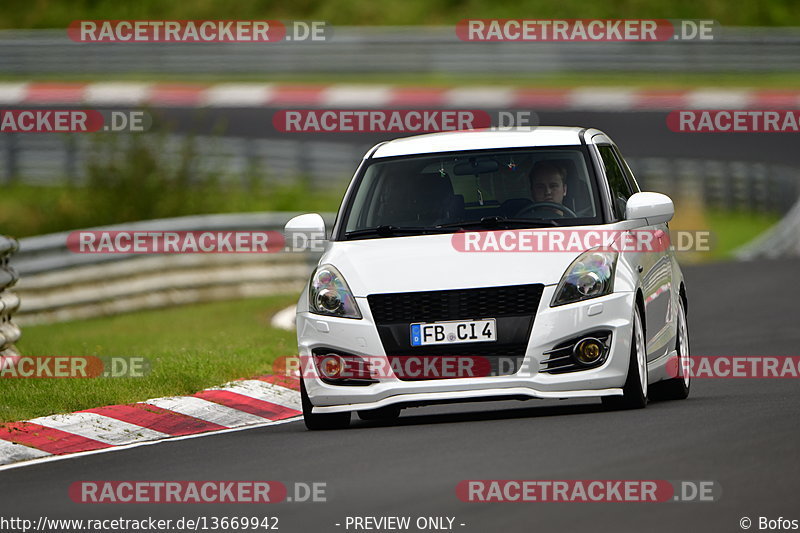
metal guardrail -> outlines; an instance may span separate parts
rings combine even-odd
[[[221,182],[248,184],[255,175],[271,185],[290,183],[303,175],[314,188],[341,189],[351,177],[363,155],[371,145],[355,142],[287,140],[200,136],[191,138],[174,135],[158,137],[158,154],[167,162],[180,160],[187,146],[191,146],[193,155],[192,172],[197,176],[207,174],[217,176]],[[660,158],[627,157],[629,162],[641,184],[648,189],[680,197],[689,194],[702,200],[705,205],[726,209],[786,213],[800,194],[800,170],[788,166],[747,162]],[[110,155],[97,155],[103,147],[86,135],[73,135],[7,134],[0,137],[0,183],[16,179],[27,183],[52,184],[67,182],[79,185],[86,180],[89,162],[95,157],[104,162]],[[122,135],[117,141],[116,153],[122,152],[130,138]]]
[[[68,250],[66,243],[69,232],[60,233],[21,239],[14,264],[21,275],[18,291],[22,298],[17,321],[23,325],[64,321],[190,303],[258,296],[299,291],[307,280],[318,254],[302,252],[207,254],[78,254]],[[239,230],[282,231],[284,223],[296,213],[252,213],[182,217],[116,225],[91,229],[113,231],[168,231]],[[325,214],[326,222],[332,223],[333,215]]]
[[[643,190],[665,193],[677,199],[692,198],[705,207],[731,211],[787,213],[800,195],[800,168],[782,165],[736,161],[704,160],[675,158],[649,158],[625,157]]]
[[[706,72],[742,72],[795,71],[800,68],[800,28],[758,28],[726,27],[711,41],[627,42],[497,42],[471,43],[459,41],[454,27],[335,27],[331,40],[324,42],[307,42],[188,44],[173,43],[97,44],[72,42],[65,30],[9,30],[0,32],[0,71],[15,75],[156,73],[179,74],[252,74],[257,72],[280,73],[399,73],[418,72],[467,74],[581,72],[593,71]]]
[[[780,222],[749,243],[735,251],[733,255],[739,260],[750,260],[762,258],[800,257],[800,199]]]
[[[19,353],[14,345],[20,338],[21,332],[17,324],[12,320],[12,316],[18,309],[20,305],[20,299],[18,295],[8,290],[18,282],[18,272],[9,264],[10,257],[18,250],[18,242],[13,239],[0,235],[0,368],[4,367],[7,361],[18,357]]]

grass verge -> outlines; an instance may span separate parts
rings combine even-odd
[[[692,264],[733,259],[734,251],[757,237],[778,222],[782,216],[776,213],[764,213],[741,211],[728,211],[717,208],[705,209],[700,205],[689,202],[678,200],[675,218],[669,223],[678,259],[682,264]]]
[[[717,261],[732,258],[732,252],[756,238],[779,221],[781,216],[773,213],[732,212],[719,210],[709,210],[706,216],[713,235],[712,242],[713,246],[708,258]]]
[[[296,294],[201,304],[65,323],[26,327],[19,348],[25,356],[114,356],[145,357],[152,369],[145,377],[66,379],[48,378],[28,379],[0,378],[0,423],[108,405],[135,402],[157,397],[188,394],[238,378],[272,373],[271,364],[276,357],[297,354],[295,333],[269,327],[269,319],[277,311],[296,302]]]

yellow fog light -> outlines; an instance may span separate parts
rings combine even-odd
[[[578,362],[585,365],[591,364],[596,362],[603,356],[604,350],[604,346],[602,342],[595,338],[585,338],[577,343],[573,351],[573,355]]]

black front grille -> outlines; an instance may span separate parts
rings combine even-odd
[[[377,325],[404,322],[410,323],[465,319],[495,318],[506,316],[516,316],[535,315],[543,290],[543,284],[521,285],[467,289],[368,295],[367,300]]]
[[[544,287],[540,284],[511,286],[373,295],[367,297],[385,351],[390,360],[411,356],[422,357],[455,356],[484,357],[491,368],[491,375],[507,375],[517,372],[524,357],[530,333]],[[495,318],[497,327],[497,342],[489,342],[428,346],[410,346],[410,324],[483,318]],[[403,381],[413,379],[400,377]]]

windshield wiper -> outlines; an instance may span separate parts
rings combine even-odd
[[[345,237],[349,238],[352,237],[369,236],[374,235],[387,237],[401,235],[425,234],[442,232],[439,226],[434,228],[421,226],[417,227],[401,227],[389,225],[382,225],[380,226],[350,231],[345,233]]]
[[[456,227],[460,228],[475,227],[480,227],[491,228],[512,225],[519,225],[523,227],[534,227],[559,226],[555,219],[538,219],[510,218],[499,216],[489,216],[483,217],[479,220],[455,222],[436,226],[436,228],[449,228]]]

